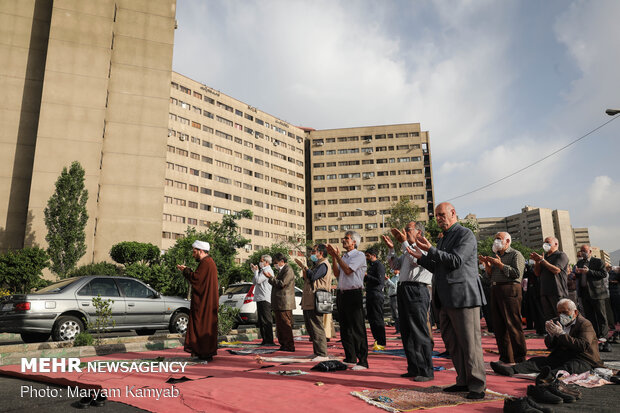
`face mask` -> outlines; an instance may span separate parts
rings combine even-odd
[[[561,325],[565,327],[572,322],[573,318],[572,317],[565,314],[560,314],[559,317],[559,321]]]
[[[532,259],[531,259],[528,261],[529,265],[533,265],[531,266],[535,265],[535,261]]]
[[[503,248],[503,243],[501,239],[495,239],[492,248],[493,252],[496,253],[502,250]]]
[[[549,252],[551,248],[551,245],[548,243],[544,243],[542,247],[544,251],[545,252]]]
[[[581,253],[581,258],[586,261],[588,260],[588,254],[586,253]]]
[[[480,270],[484,270],[485,268],[486,267],[482,264],[479,264],[479,266]]]
[[[311,261],[316,262],[318,261],[318,257],[314,254],[313,253],[310,257]]]

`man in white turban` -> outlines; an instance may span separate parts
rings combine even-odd
[[[217,269],[213,259],[209,255],[210,243],[197,240],[192,245],[192,255],[199,263],[195,272],[183,265],[177,265],[178,269],[182,271],[183,275],[189,282],[192,288],[191,294],[190,317],[185,339],[184,350],[191,353],[193,357],[197,357],[204,360],[212,361],[217,352],[218,322],[218,304],[219,298]]]

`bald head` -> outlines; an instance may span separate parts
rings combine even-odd
[[[443,202],[438,205],[435,210],[435,217],[439,226],[442,230],[446,230],[452,226],[453,224],[457,222],[457,217],[456,212],[454,207],[451,203],[447,202]]]
[[[580,254],[581,258],[587,261],[591,257],[592,251],[591,247],[587,244],[585,244],[580,247]]]
[[[548,243],[550,246],[550,248],[549,253],[553,253],[558,250],[559,246],[559,242],[557,238],[552,236],[549,236],[545,238],[544,243]]]

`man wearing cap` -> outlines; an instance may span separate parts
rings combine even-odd
[[[184,350],[203,360],[211,361],[217,353],[218,321],[218,302],[219,298],[217,269],[213,259],[209,255],[210,243],[197,240],[192,245],[192,255],[199,263],[197,269],[193,271],[184,265],[176,265],[191,285],[191,293],[190,316],[185,339]]]

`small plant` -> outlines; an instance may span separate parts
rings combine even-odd
[[[225,335],[229,333],[238,322],[240,310],[239,309],[224,305],[220,305],[218,311],[218,335]]]
[[[94,337],[88,332],[82,332],[78,334],[75,337],[73,344],[74,347],[85,346],[92,346],[94,342]]]
[[[101,335],[107,332],[110,325],[115,327],[115,322],[112,318],[112,310],[111,305],[115,302],[110,299],[102,299],[100,295],[93,297],[92,301],[95,311],[96,319],[92,322],[88,322],[88,329],[96,331],[96,345],[101,345],[102,342]]]

